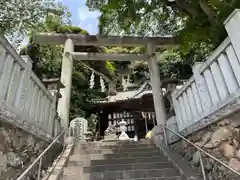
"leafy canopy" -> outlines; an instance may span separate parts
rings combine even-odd
[[[66,8],[59,3],[56,3],[55,0],[4,0],[0,0],[0,10],[1,8],[0,17],[0,31],[6,35],[13,41],[18,45],[24,38],[29,31],[39,25],[39,22],[43,20],[49,14],[55,14],[61,16],[63,21],[69,21],[68,17],[70,13],[64,13],[66,12]]]
[[[106,0],[102,1],[94,0],[87,0],[87,4],[91,10],[98,10],[102,13],[100,20],[99,28],[101,34],[122,34],[146,36],[177,36],[181,44],[181,57],[184,58],[191,56],[193,57],[193,61],[201,60],[217,46],[226,37],[226,33],[222,23],[234,9],[240,7],[240,1],[232,0],[155,0],[129,0],[125,1],[121,0]],[[194,52],[194,56],[189,54]]]

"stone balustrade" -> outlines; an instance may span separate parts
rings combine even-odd
[[[3,35],[0,35],[0,112],[0,116],[1,120],[5,120],[15,124],[35,134],[45,135],[46,136],[51,137],[57,134],[61,129],[56,127],[59,127],[59,121],[56,120],[56,97],[51,95],[50,93],[34,73],[32,70],[32,61],[26,56],[20,57],[15,50]],[[53,126],[55,125],[55,129]]]
[[[175,90],[172,95],[174,107],[176,114],[176,119],[178,127],[181,132],[192,126],[197,125],[188,133],[190,133],[206,125],[212,121],[210,116],[216,113],[218,117],[213,118],[218,119],[223,118],[220,116],[226,116],[240,109],[239,103],[237,100],[240,96],[240,37],[238,32],[240,29],[240,10],[235,10],[226,21],[225,24],[228,36],[218,48],[208,57],[204,63],[196,63],[193,67],[193,76],[185,83],[181,89]],[[217,114],[217,111],[226,108],[221,113]],[[231,106],[236,106],[231,109]]]

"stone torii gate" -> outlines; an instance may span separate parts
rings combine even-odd
[[[43,33],[36,35],[36,39],[39,44],[64,44],[64,52],[62,62],[61,82],[64,84],[65,88],[61,89],[62,98],[59,100],[58,107],[58,112],[63,122],[63,126],[67,128],[69,121],[69,114],[71,94],[73,60],[99,60],[99,61],[108,59],[112,61],[130,61],[147,60],[149,69],[153,95],[155,109],[157,122],[159,124],[165,124],[166,120],[166,116],[165,107],[163,101],[163,96],[161,86],[160,75],[155,55],[156,48],[170,46],[176,46],[175,42],[173,38],[159,37],[142,37],[122,36],[124,37],[116,36],[101,36],[89,35],[67,34]],[[127,47],[142,46],[146,46],[146,54],[128,54],[108,53],[110,54],[102,53],[94,53],[78,52],[74,52],[74,45],[89,46],[123,46]]]

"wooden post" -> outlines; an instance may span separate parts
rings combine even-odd
[[[166,114],[165,107],[163,99],[163,93],[161,88],[160,75],[158,64],[156,59],[154,55],[155,51],[155,48],[152,43],[151,45],[150,42],[147,46],[147,53],[150,57],[148,60],[148,64],[150,75],[153,96],[154,106],[156,114],[156,118],[157,122],[158,125],[167,123],[166,122]]]
[[[73,57],[69,54],[74,51],[74,45],[71,39],[67,39],[65,43],[63,58],[62,62],[61,81],[65,87],[60,89],[60,92],[62,96],[59,100],[58,103],[58,113],[60,117],[64,128],[68,127],[69,119],[70,102],[71,96],[72,77],[73,61]]]

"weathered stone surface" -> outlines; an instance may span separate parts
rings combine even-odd
[[[225,126],[230,124],[231,122],[231,120],[227,119],[225,119],[217,123],[217,126]]]
[[[207,173],[211,171],[213,169],[215,162],[213,159],[204,158],[203,160],[204,168]]]
[[[210,140],[212,136],[212,132],[208,132],[204,134],[203,137],[199,136],[200,139],[198,140],[202,140],[201,141],[194,143],[200,147],[204,146],[208,141],[209,143],[209,139]]]
[[[232,158],[229,162],[229,166],[236,170],[236,171],[240,171],[240,161],[238,159],[234,158]]]
[[[50,143],[41,139],[20,129],[1,122],[0,119],[0,180],[14,180],[20,175],[23,170],[31,164],[36,158]],[[43,162],[45,163],[43,167],[44,168],[55,158],[61,150],[60,144],[58,147],[53,148],[45,158],[44,156]],[[33,170],[33,177],[35,173],[36,175],[36,170]]]
[[[47,140],[52,140],[52,136],[41,129],[39,128],[37,124],[33,125],[34,124],[29,123],[29,119],[22,119],[25,118],[21,116],[21,117],[12,112],[10,108],[4,104],[1,104],[0,109],[0,114],[1,122],[5,122],[14,126],[15,127],[22,129],[27,132],[31,132],[29,133],[36,135],[34,136],[40,137]]]
[[[200,155],[198,151],[193,154],[192,162],[194,166],[199,165],[200,159]]]
[[[235,150],[233,146],[225,142],[223,143],[222,144],[219,149],[220,149],[220,150],[224,156],[228,159],[230,159],[234,156]]]
[[[213,132],[210,142],[203,147],[210,148],[214,148],[220,145],[221,142],[228,139],[228,138],[232,136],[232,131],[231,131],[226,127],[221,127],[218,129],[214,132]]]
[[[236,157],[239,161],[240,159],[240,151],[239,149],[236,153]]]
[[[194,133],[187,138],[196,145],[203,148],[207,152],[220,160],[231,167],[240,172],[240,133],[239,118],[237,124],[236,116],[233,121],[230,117],[221,121],[206,128]],[[208,180],[216,180],[220,179],[229,180],[236,180],[236,174],[231,173],[229,170],[210,158],[205,155],[202,155],[203,160],[204,168],[207,174]],[[179,153],[183,157],[190,162],[195,168],[200,169],[199,156],[197,152],[192,152],[192,146],[191,146],[182,140],[170,145],[174,151]]]

